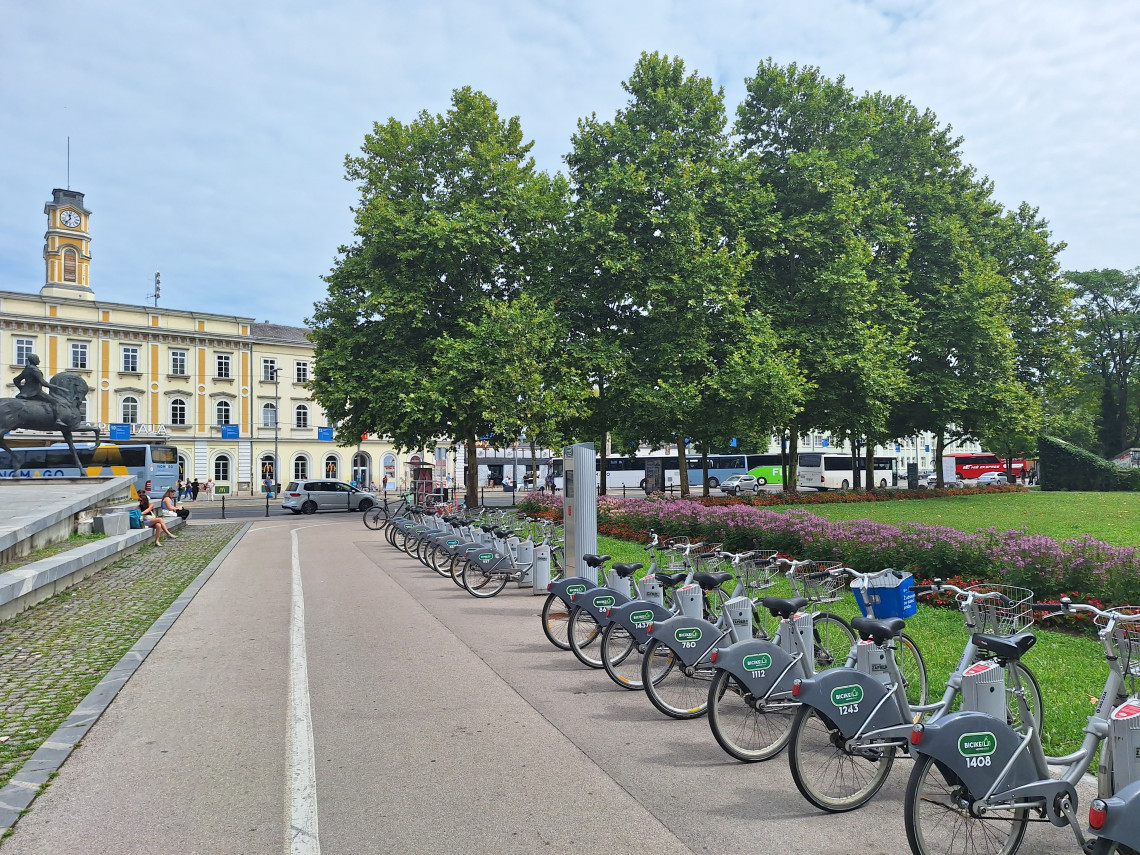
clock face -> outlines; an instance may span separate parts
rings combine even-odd
[[[75,212],[68,209],[61,214],[60,219],[63,225],[73,228],[79,226],[81,219],[79,215]]]

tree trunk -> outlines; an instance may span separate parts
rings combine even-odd
[[[941,488],[946,487],[943,472],[943,463],[945,447],[945,438],[941,428],[936,437],[935,459],[936,471],[936,487]]]
[[[708,458],[707,449],[703,448],[701,453],[702,473],[702,496],[707,498],[710,494],[709,489]]]
[[[680,492],[682,497],[688,497],[690,494],[690,487],[688,477],[686,450],[683,437],[677,436],[677,454],[679,473],[679,478]]]
[[[850,488],[857,491],[861,489],[861,474],[859,466],[859,451],[855,433],[850,433],[850,452],[852,468],[852,476]]]
[[[600,461],[598,465],[598,495],[607,495],[608,445],[607,439],[609,435],[609,431],[603,431],[601,435],[600,449],[598,453],[598,460]]]
[[[537,465],[537,443],[532,439],[530,443],[531,459],[531,493],[537,492],[539,480]],[[525,473],[524,475],[524,486],[525,484]]]
[[[865,465],[864,470],[866,474],[866,488],[869,490],[879,488],[879,474],[876,470],[874,465],[875,457],[875,444],[870,437],[866,437]]]
[[[799,433],[797,424],[793,423],[792,431],[790,432],[788,454],[788,471],[790,480],[785,486],[785,491],[790,487],[793,491],[798,492],[798,445]]]
[[[788,492],[789,482],[789,459],[788,454],[786,430],[782,428],[780,437],[781,471],[782,492]]]
[[[467,462],[467,471],[465,477],[465,501],[467,508],[474,508],[479,506],[478,460],[476,443],[477,439],[475,429],[471,427],[466,430],[464,439]]]

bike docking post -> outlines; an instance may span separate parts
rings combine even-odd
[[[517,588],[532,587],[533,580],[534,542],[528,538],[524,540],[517,537],[512,537],[513,544],[510,546],[515,557],[515,566],[520,568],[521,574],[517,583]]]
[[[577,443],[563,448],[564,474],[564,497],[563,510],[567,567],[566,575],[591,579],[597,585],[598,572],[586,564],[583,555],[597,553],[597,506],[596,457],[594,443]]]
[[[751,617],[752,607],[751,600],[745,596],[741,596],[729,600],[724,603],[723,610],[728,616],[736,632],[736,636],[739,641],[749,640],[753,638],[753,629]]]
[[[675,601],[678,605],[681,614],[688,617],[703,618],[703,596],[700,586],[696,584],[689,584],[678,589],[675,595]]]
[[[551,552],[549,544],[543,543],[533,547],[533,564],[530,573],[532,584],[532,594],[546,596],[551,579]]]
[[[664,588],[656,579],[654,575],[647,575],[637,582],[637,588],[641,599],[654,603],[659,606],[664,606]]]

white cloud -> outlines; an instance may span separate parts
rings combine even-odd
[[[162,269],[166,304],[299,324],[319,297],[337,246],[351,240],[353,187],[343,180],[343,158],[357,152],[373,122],[445,110],[452,89],[469,84],[496,98],[504,115],[519,115],[542,169],[559,170],[578,119],[593,112],[605,120],[627,100],[620,86],[642,50],[671,53],[724,87],[730,119],[760,59],[818,65],[828,76],[844,75],[851,87],[903,95],[964,135],[967,159],[996,183],[996,196],[1010,206],[1026,199],[1052,222],[1055,237],[1070,243],[1062,262],[1072,268],[1137,266],[1138,181],[1133,167],[1140,88],[1140,15],[1130,3],[849,0],[842,2],[648,2],[444,2],[416,4],[335,0],[323,4],[202,2],[183,6],[137,1],[85,4],[46,0],[36,4],[5,4],[0,16],[0,289],[36,290],[42,282],[43,203],[66,181],[66,136],[72,139],[71,182],[93,210],[93,283],[99,298],[140,303]]]

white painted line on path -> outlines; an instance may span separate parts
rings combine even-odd
[[[316,785],[315,760],[307,671],[304,604],[297,530],[291,531],[292,597],[290,642],[290,719],[288,756],[289,780],[287,799],[289,810],[286,840],[286,852],[290,855],[320,855]]]

